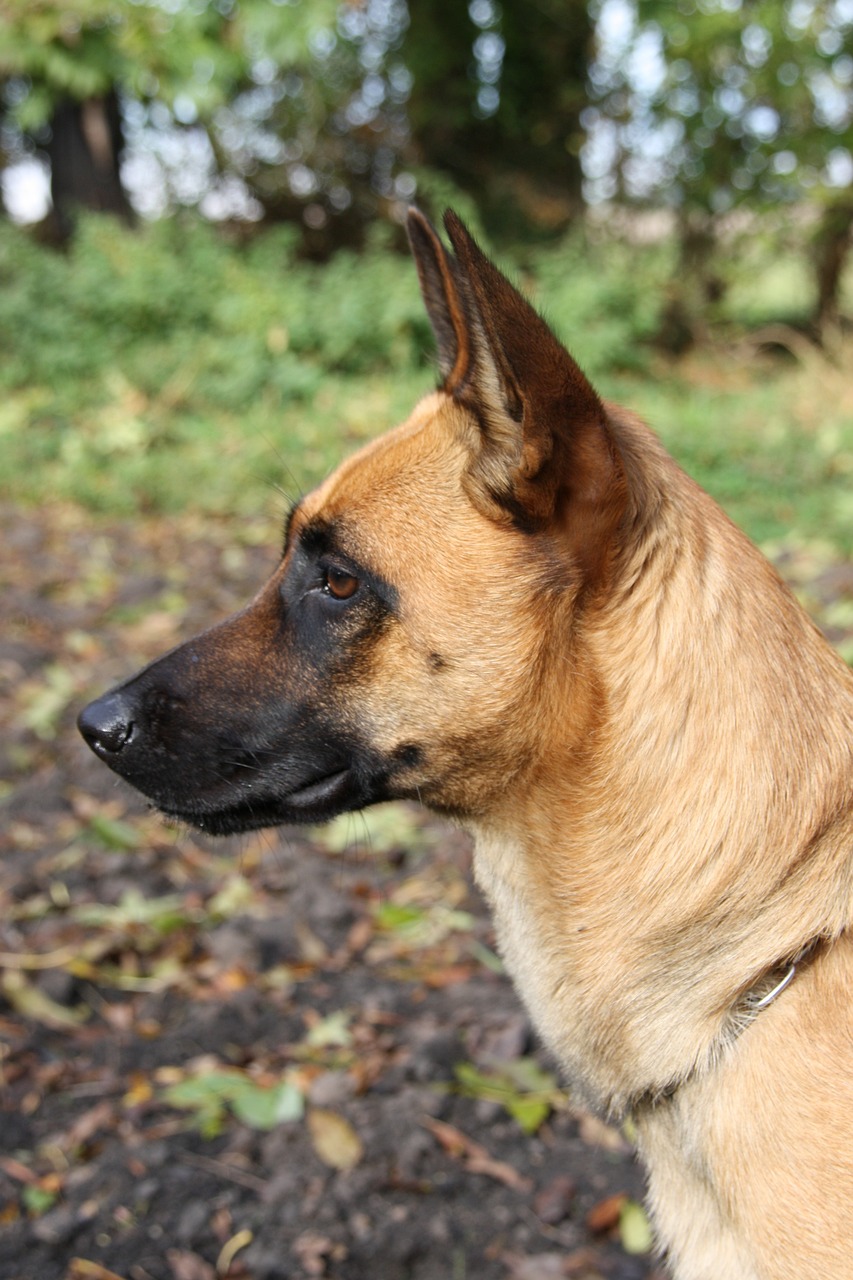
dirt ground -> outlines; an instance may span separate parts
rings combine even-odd
[[[498,963],[487,915],[471,883],[467,838],[414,809],[394,806],[320,830],[285,830],[215,843],[168,827],[88,753],[72,726],[77,709],[89,698],[175,642],[242,603],[274,564],[276,535],[264,521],[235,528],[193,519],[100,524],[71,507],[30,512],[0,507],[4,628],[0,643],[0,694],[4,719],[0,891],[0,1276],[4,1280],[484,1280],[648,1280],[657,1274],[641,1208],[643,1181],[627,1136],[575,1110]],[[853,576],[847,567],[820,565],[792,551],[782,568],[809,585],[819,606],[853,601]]]

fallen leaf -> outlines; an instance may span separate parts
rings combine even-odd
[[[54,1140],[54,1145],[64,1152],[73,1152],[88,1143],[97,1131],[112,1126],[114,1119],[114,1108],[112,1102],[104,1099],[80,1115],[62,1136]]]
[[[29,1185],[37,1183],[38,1177],[33,1171],[19,1161],[12,1157],[4,1156],[0,1156],[0,1168],[11,1178],[19,1182]]]
[[[653,1244],[653,1233],[646,1213],[643,1207],[635,1201],[629,1199],[622,1206],[619,1218],[619,1234],[623,1249],[628,1253],[634,1255],[644,1254],[651,1251]]]
[[[561,1280],[565,1278],[578,1277],[582,1280],[603,1280],[598,1252],[589,1248],[582,1248],[567,1254],[551,1252],[533,1255],[504,1254],[502,1259],[509,1269],[508,1280]]]
[[[99,1263],[78,1257],[72,1259],[65,1280],[124,1280],[121,1276],[105,1267]]]
[[[555,1225],[560,1222],[567,1216],[577,1190],[575,1181],[569,1175],[561,1174],[555,1177],[540,1190],[534,1199],[533,1208],[538,1218],[547,1225]]]
[[[28,982],[20,971],[8,970],[0,974],[0,989],[11,1005],[19,1013],[46,1026],[59,1030],[66,1030],[76,1028],[89,1017],[89,1009],[70,1009],[60,1005],[54,1001],[45,993]]]
[[[421,1122],[436,1138],[440,1144],[453,1158],[461,1159],[467,1171],[489,1177],[519,1191],[528,1192],[533,1188],[530,1180],[524,1177],[513,1167],[490,1156],[486,1149],[453,1126],[430,1117],[424,1117]]]
[[[564,1280],[565,1274],[563,1254],[550,1252],[540,1254],[524,1256],[514,1255],[506,1255],[504,1259],[509,1268],[509,1280]]]
[[[197,1254],[186,1250],[170,1249],[167,1253],[167,1260],[172,1272],[173,1280],[216,1280],[216,1274],[213,1267]]]
[[[320,1108],[314,1108],[307,1113],[308,1128],[315,1151],[324,1164],[342,1171],[352,1169],[360,1161],[364,1153],[363,1144],[355,1131],[346,1119],[338,1113]]]
[[[216,1265],[216,1275],[225,1277],[230,1269],[231,1263],[238,1252],[248,1246],[253,1240],[252,1230],[244,1229],[233,1236],[225,1243],[220,1252]]]
[[[629,1202],[626,1193],[619,1193],[610,1196],[599,1202],[590,1209],[586,1216],[586,1225],[589,1231],[594,1234],[605,1234],[618,1226],[623,1208]]]
[[[607,1151],[620,1152],[628,1152],[631,1148],[622,1133],[594,1116],[584,1112],[579,1121],[579,1130],[582,1140],[587,1144],[600,1147]]]

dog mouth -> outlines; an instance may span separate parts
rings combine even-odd
[[[225,835],[287,824],[300,824],[325,821],[341,813],[373,802],[375,798],[364,785],[359,783],[352,767],[346,766],[307,780],[292,789],[274,797],[245,797],[225,805],[158,806],[167,818],[188,824],[209,835]]]
[[[327,774],[301,785],[286,795],[285,800],[289,805],[299,808],[309,808],[334,802],[335,798],[348,790],[351,771],[349,766]]]

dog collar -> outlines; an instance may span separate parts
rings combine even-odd
[[[770,991],[759,998],[755,987],[745,996],[745,1003],[752,1013],[758,1013],[770,1005],[787,987],[796,975],[797,963],[792,963],[783,976]]]
[[[821,934],[809,941],[790,961],[783,961],[775,965],[764,974],[759,982],[749,989],[734,1008],[733,1013],[738,1033],[746,1028],[752,1018],[772,1004],[787,988],[793,981],[799,969],[803,968],[813,959],[820,945],[826,940]],[[746,1022],[742,1021],[744,1015],[748,1018]],[[768,981],[773,984],[767,989]]]
[[[814,960],[819,949],[827,940],[822,934],[808,942],[792,959],[786,959],[774,965],[733,1004],[725,1027],[712,1051],[730,1048],[749,1028],[761,1012],[773,1004],[791,984],[798,973]],[[644,1093],[635,1099],[629,1109],[634,1115],[647,1108],[656,1108],[662,1104],[672,1100],[680,1088],[694,1078],[698,1072],[694,1071],[667,1086]]]

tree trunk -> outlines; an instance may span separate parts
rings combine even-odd
[[[113,90],[107,96],[79,101],[64,99],[57,104],[51,122],[51,137],[47,147],[51,168],[51,192],[56,233],[63,242],[72,234],[74,210],[80,208],[114,213],[128,221],[132,221],[132,211],[120,180],[119,167],[124,141],[117,95]]]
[[[708,315],[721,300],[725,289],[724,283],[712,270],[718,247],[714,216],[696,209],[682,211],[679,221],[679,257],[676,272],[670,283],[662,311],[656,341],[663,349],[675,355],[681,355],[706,336]]]
[[[489,115],[478,109],[475,46],[479,31],[462,0],[409,0],[410,23],[403,54],[414,80],[408,107],[412,136],[422,164],[448,173],[461,188],[476,195],[485,225],[492,235],[517,237],[532,229],[540,233],[560,230],[579,209],[581,202],[580,146],[584,135],[579,118],[587,100],[586,81],[594,31],[585,0],[503,0],[494,33],[505,41],[495,110]]]
[[[814,321],[819,335],[824,336],[830,328],[838,324],[840,316],[840,290],[843,271],[853,240],[853,200],[848,195],[827,206],[814,239],[817,298]]]

